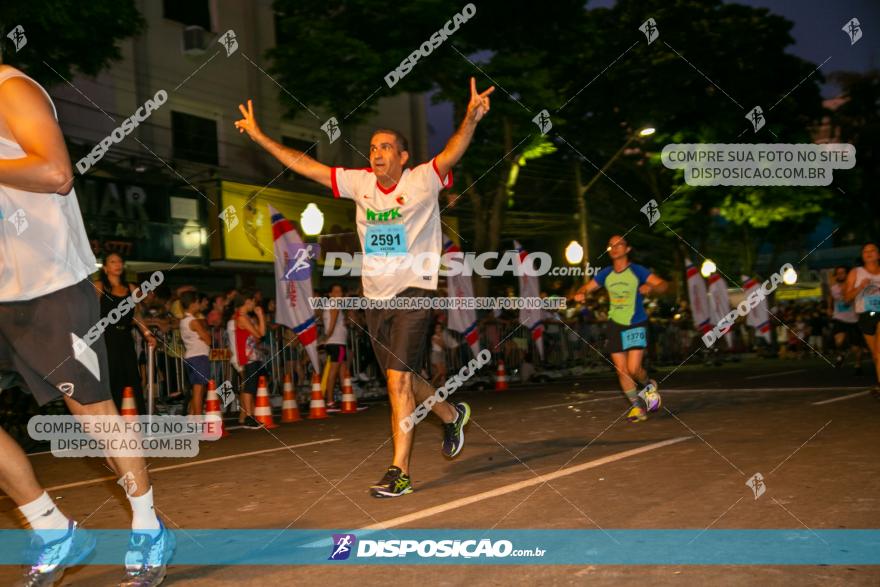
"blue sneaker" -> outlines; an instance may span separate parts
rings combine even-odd
[[[125,557],[126,576],[120,583],[120,587],[153,587],[159,585],[166,577],[167,565],[176,547],[176,541],[174,535],[160,522],[160,533],[154,537],[147,533],[132,532],[127,553]]]
[[[442,451],[445,456],[449,458],[455,457],[462,450],[464,443],[464,427],[468,423],[471,413],[471,409],[467,403],[462,402],[452,405],[458,413],[457,421],[444,425],[444,438],[442,447]]]
[[[59,580],[67,568],[79,564],[91,554],[96,544],[95,537],[90,533],[80,528],[74,521],[70,521],[67,531],[62,535],[62,531],[35,531],[26,559],[34,561],[26,571],[19,584],[24,587],[49,587]]]

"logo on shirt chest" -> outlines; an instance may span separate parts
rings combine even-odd
[[[398,219],[403,217],[400,211],[400,208],[392,208],[387,210],[379,211],[367,208],[366,213],[366,220],[369,222],[387,222]]]

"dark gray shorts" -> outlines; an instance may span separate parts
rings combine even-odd
[[[374,352],[383,371],[393,370],[419,373],[423,367],[433,311],[429,309],[407,310],[375,309],[366,309],[366,321]],[[412,287],[399,293],[396,297],[433,297],[435,291]]]
[[[72,333],[82,339],[100,318],[100,308],[95,289],[89,280],[84,280],[79,283],[28,301],[0,303],[0,371],[16,371],[25,382],[26,388],[41,406],[65,395],[82,404],[89,404],[111,399],[107,355],[103,335],[88,348],[94,353],[94,364],[98,378],[77,358],[74,351]],[[80,356],[92,356],[88,350]]]

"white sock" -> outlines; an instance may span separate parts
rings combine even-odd
[[[69,519],[58,508],[48,494],[44,491],[41,496],[35,500],[20,507],[19,509],[30,525],[35,530],[67,530],[69,526]]]
[[[148,491],[142,495],[136,497],[128,496],[132,509],[132,529],[141,533],[146,533],[154,536],[158,535],[160,527],[159,521],[156,515],[153,503],[153,491],[151,486]]]

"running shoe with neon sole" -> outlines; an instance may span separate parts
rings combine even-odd
[[[390,498],[402,496],[413,492],[413,489],[410,477],[402,473],[401,469],[395,466],[390,466],[382,479],[371,487],[371,495],[376,498]]]
[[[652,379],[650,379],[644,388],[640,391],[638,395],[645,403],[648,412],[651,413],[656,412],[662,406],[662,400],[658,390],[658,385],[656,381]]]
[[[120,587],[154,587],[162,583],[166,575],[168,563],[176,547],[176,540],[174,536],[160,521],[160,533],[154,537],[149,534],[133,531],[130,537],[128,549],[125,558],[126,575],[120,583]]]
[[[471,409],[467,403],[462,402],[452,405],[458,413],[457,421],[444,425],[444,437],[442,447],[442,451],[445,456],[449,458],[453,458],[459,454],[464,445],[464,427],[468,423],[471,413]]]
[[[70,521],[66,532],[61,536],[62,531],[35,531],[28,552],[28,560],[34,561],[17,584],[22,587],[49,587],[53,585],[60,579],[67,568],[79,564],[89,556],[95,548],[96,542],[94,535],[80,528],[74,521]]]
[[[627,420],[631,422],[642,422],[647,420],[647,416],[644,409],[637,405],[633,405],[629,411],[627,415]]]

